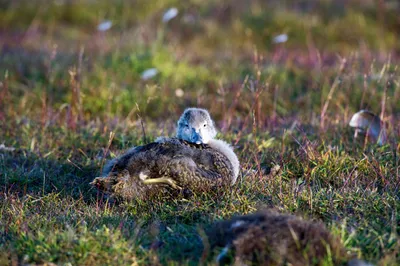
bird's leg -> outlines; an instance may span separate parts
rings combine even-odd
[[[160,177],[162,178],[157,178],[147,179],[142,181],[143,183],[148,185],[153,184],[163,183],[167,184],[171,186],[175,189],[183,189],[177,185],[175,181],[170,178],[164,177]]]

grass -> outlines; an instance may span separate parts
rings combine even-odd
[[[398,6],[388,2],[383,6],[346,1],[341,6],[332,1],[288,1],[284,3],[256,1],[184,1],[159,1],[109,2],[73,1],[69,4],[27,5],[25,1],[2,1],[0,15],[0,139],[4,146],[15,150],[0,148],[0,264],[136,264],[190,265],[203,263],[204,233],[215,221],[267,207],[321,221],[339,238],[351,254],[380,265],[400,265],[399,118],[400,109],[399,58]],[[241,175],[236,185],[217,200],[210,195],[156,202],[112,202],[88,184],[100,173],[105,161],[134,146],[146,143],[161,135],[174,135],[175,120],[188,105],[208,108],[220,129],[219,137],[233,144],[241,163]],[[387,127],[389,141],[384,147],[355,140],[347,124],[352,114],[362,108],[367,108],[382,117]],[[160,22],[163,12],[173,5],[179,9],[179,15],[167,23]],[[110,31],[100,32],[95,29],[101,21],[110,19],[114,23]],[[155,67],[159,73],[149,81],[141,79],[142,71]],[[288,42],[279,44],[272,43],[273,36],[288,33]],[[205,262],[212,264],[215,259],[209,257]]]

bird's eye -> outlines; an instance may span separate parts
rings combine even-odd
[[[207,124],[204,124],[204,127],[207,127]]]
[[[189,125],[187,124],[184,125],[185,128],[189,128]]]

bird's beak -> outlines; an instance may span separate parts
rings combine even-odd
[[[200,144],[204,143],[203,142],[203,139],[201,135],[199,134],[201,133],[196,132],[196,131],[193,127],[192,129],[192,133],[191,138],[193,143]]]

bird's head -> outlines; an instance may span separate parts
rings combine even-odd
[[[387,137],[384,125],[379,117],[371,112],[366,110],[362,110],[354,114],[349,123],[350,127],[354,127],[355,131],[354,137],[357,138],[360,134],[363,138],[367,135],[368,139],[381,145],[387,141]]]
[[[178,120],[177,137],[178,138],[194,143],[199,144],[206,144],[212,139],[216,136],[216,130],[213,122],[207,110],[198,108],[187,108]]]

